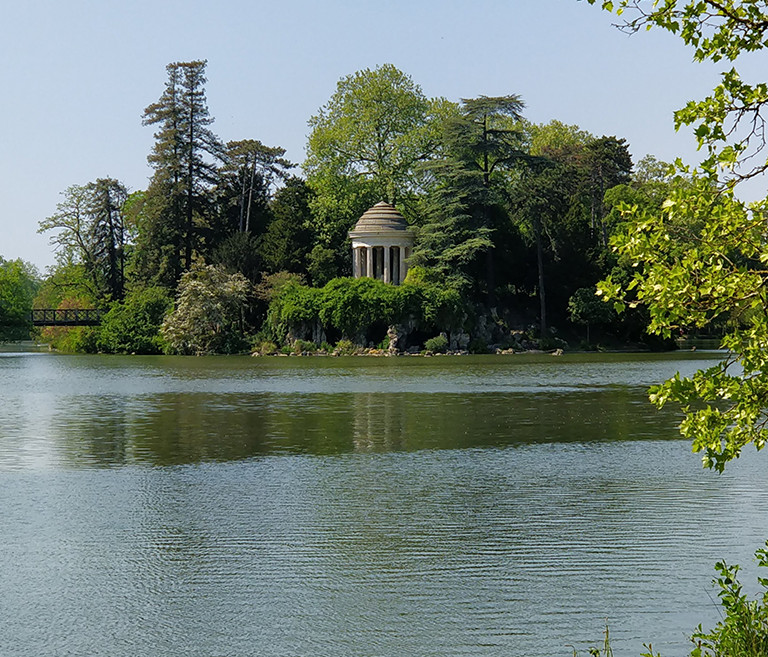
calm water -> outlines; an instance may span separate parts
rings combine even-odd
[[[746,579],[754,580],[753,552],[768,538],[768,457],[750,450],[721,477],[701,469],[699,458],[676,436],[674,412],[654,412],[645,399],[647,385],[706,364],[707,354],[367,359],[96,357],[1,353],[0,362],[0,656],[13,657],[46,655],[352,657],[571,656],[570,643],[582,651],[599,640],[607,618],[617,657],[640,654],[643,641],[670,657],[688,654],[687,635],[700,622],[711,626],[719,617],[711,586],[712,564],[721,557],[744,565]]]

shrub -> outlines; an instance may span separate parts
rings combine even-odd
[[[458,291],[416,278],[416,282],[395,286],[368,278],[334,278],[322,288],[308,287],[295,280],[286,280],[271,296],[265,329],[271,339],[281,343],[289,332],[299,335],[305,334],[309,326],[319,324],[327,330],[335,332],[348,340],[387,326],[413,320],[422,332],[460,328],[466,316],[466,304]],[[379,336],[370,336],[378,340]]]
[[[743,592],[738,578],[739,566],[729,566],[722,561],[714,565],[718,575],[714,582],[720,588],[719,595],[725,614],[723,619],[709,632],[703,632],[701,624],[691,638],[696,646],[691,653],[692,657],[765,657],[768,653],[768,579],[759,577],[758,582],[763,588],[763,593],[758,599],[749,600]],[[759,550],[755,553],[760,567],[768,567],[768,541],[765,548]]]
[[[272,355],[277,353],[278,349],[277,345],[273,342],[268,340],[260,340],[255,342],[253,348],[253,353],[257,353],[261,355]]]
[[[51,348],[66,352],[81,353],[94,353],[98,351],[98,329],[94,327],[76,327],[48,326],[41,329],[41,339],[48,342]],[[58,310],[79,309],[93,307],[93,302],[83,297],[65,297],[57,306]]]
[[[183,275],[179,284],[177,298],[174,310],[166,316],[162,324],[161,333],[166,342],[166,350],[170,353],[199,355],[217,353],[235,353],[247,349],[242,320],[251,285],[242,274],[227,274],[223,268],[215,266],[202,266],[193,269]]]
[[[446,336],[441,334],[441,335],[431,338],[426,341],[424,346],[426,350],[435,353],[446,353],[448,346],[448,341]]]
[[[51,346],[60,351],[74,353],[96,353],[98,350],[98,331],[96,327],[67,327],[58,329],[56,337],[50,340]]]
[[[413,306],[413,289],[391,285],[369,278],[352,279],[348,278],[338,278],[331,281],[322,289],[319,313],[319,318],[323,325],[338,329],[346,339],[352,338],[374,325],[388,325],[400,322]]]
[[[317,346],[314,342],[297,339],[293,344],[293,353],[299,355],[305,352],[311,352],[313,353],[317,351]]]
[[[295,279],[288,279],[279,288],[275,289],[269,305],[264,330],[272,338],[281,343],[289,331],[314,321],[318,317],[319,310],[320,290],[303,285]]]
[[[100,351],[116,353],[158,354],[162,352],[163,342],[159,332],[164,316],[172,305],[172,301],[166,289],[153,287],[132,293],[121,303],[115,303],[103,318],[98,337],[98,346]]]
[[[351,341],[346,339],[342,339],[337,343],[335,348],[333,352],[336,355],[352,355],[358,352],[358,346]]]

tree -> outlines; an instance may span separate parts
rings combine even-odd
[[[547,261],[559,258],[558,251],[559,241],[558,230],[569,212],[576,187],[575,170],[565,164],[546,159],[542,159],[528,165],[521,173],[510,193],[511,219],[518,225],[525,238],[535,246],[536,260],[535,272],[537,277],[535,287],[539,302],[539,329],[542,336],[546,335],[548,328],[548,309],[546,275]]]
[[[33,266],[19,259],[7,261],[0,257],[0,340],[18,340],[28,338],[31,327],[30,315],[33,305],[33,301],[40,284],[39,275]]]
[[[98,179],[85,185],[72,185],[63,192],[64,199],[57,205],[56,212],[39,223],[38,232],[56,231],[51,238],[61,264],[69,263],[82,264],[86,273],[89,291],[96,299],[109,300],[121,300],[124,293],[124,253],[126,238],[124,208],[128,194],[124,185],[115,179]]]
[[[736,182],[765,169],[766,165],[753,166],[750,160],[765,147],[760,113],[768,99],[767,84],[748,85],[741,83],[734,68],[724,74],[714,93],[703,101],[693,101],[675,115],[676,124],[692,125],[707,155],[687,186],[673,190],[660,212],[646,211],[635,206],[625,206],[624,217],[633,221],[633,230],[619,233],[613,242],[618,253],[636,265],[637,273],[628,285],[621,285],[609,277],[599,290],[620,309],[629,303],[648,307],[651,331],[667,336],[727,319],[729,324],[721,345],[729,352],[726,358],[715,366],[690,377],[677,376],[652,390],[651,399],[659,406],[676,401],[685,413],[680,432],[692,441],[694,450],[703,454],[703,463],[720,471],[750,443],[761,449],[768,438],[768,311],[768,230],[765,222],[768,200],[747,204],[735,196]],[[615,10],[634,10],[636,16],[623,25],[629,31],[656,26],[680,35],[685,43],[694,46],[694,60],[736,60],[740,54],[765,48],[768,19],[762,0],[703,0],[699,2],[670,1],[653,4],[649,11],[643,11],[635,0],[623,0]],[[739,132],[745,119],[752,121],[746,135]],[[604,9],[614,9],[613,3],[603,2]]]
[[[604,9],[628,16],[620,26],[625,32],[632,33],[657,27],[679,36],[685,44],[693,47],[695,62],[726,60],[734,63],[743,54],[763,50],[766,46],[766,33],[768,29],[768,9],[764,0],[655,0],[647,9],[639,0],[599,1]],[[768,85],[764,82],[750,84],[742,80],[736,68],[721,73],[721,80],[711,95],[702,100],[690,102],[674,114],[676,128],[685,125],[692,126],[700,146],[706,149],[708,156],[701,164],[701,170],[714,175],[721,173],[726,181],[738,182],[768,170],[768,163],[763,154],[766,144],[764,111],[768,102]],[[592,5],[599,0],[587,0]]]
[[[414,262],[438,269],[442,275],[458,275],[466,280],[473,278],[469,273],[481,253],[485,254],[484,280],[489,306],[494,306],[495,299],[494,232],[509,221],[503,209],[504,201],[505,173],[528,157],[523,147],[520,123],[524,103],[517,94],[498,97],[481,96],[471,99],[462,99],[459,111],[443,118],[443,156],[430,163],[428,169],[438,182],[433,188],[431,201],[427,207],[429,217],[420,231],[419,242],[414,253]]]
[[[597,277],[585,281],[585,270],[592,244],[588,234],[588,226],[585,222],[585,173],[586,147],[594,138],[587,132],[557,121],[543,125],[526,123],[524,126],[530,157],[522,161],[522,165],[508,187],[508,199],[510,219],[527,243],[534,247],[534,258],[528,268],[530,273],[522,277],[522,285],[538,298],[539,329],[543,337],[548,332],[550,301],[548,291],[561,291],[560,305],[564,309],[570,296],[579,288],[595,282]],[[561,274],[559,281],[554,275],[559,270]],[[549,280],[550,276],[556,279],[554,286]]]
[[[239,273],[252,282],[257,282],[261,274],[262,263],[259,253],[260,242],[258,238],[249,233],[237,232],[231,234],[220,242],[210,257],[211,264],[218,265],[225,269],[229,274]]]
[[[277,183],[285,180],[289,177],[288,170],[295,166],[284,157],[285,149],[278,147],[269,147],[256,140],[228,141],[221,173],[222,178],[220,185],[230,202],[225,202],[225,208],[233,214],[236,222],[229,221],[230,231],[233,224],[239,232],[263,232],[264,218],[267,212],[267,206]],[[255,230],[256,226],[252,226],[252,214],[262,217],[262,230]]]
[[[270,205],[270,210],[273,218],[262,237],[259,249],[266,271],[270,273],[285,271],[302,274],[307,272],[307,259],[312,246],[313,237],[310,228],[312,218],[310,206],[313,194],[306,182],[294,177],[288,179],[283,187],[278,190]]]
[[[310,130],[305,167],[310,177],[327,173],[369,180],[379,199],[395,204],[413,184],[417,164],[428,158],[436,149],[438,136],[430,122],[436,101],[431,101],[424,96],[419,86],[407,75],[391,64],[385,64],[373,70],[364,69],[341,79],[333,96],[309,122]]]
[[[98,331],[98,346],[100,351],[112,353],[162,354],[162,340],[160,334],[160,329],[165,314],[173,304],[165,288],[146,288],[130,293],[123,302],[115,303],[104,317]]]
[[[147,159],[155,170],[148,189],[142,219],[138,225],[135,270],[140,279],[173,287],[183,272],[191,268],[195,251],[203,247],[212,212],[210,191],[218,180],[216,162],[222,158],[223,145],[209,127],[213,122],[208,109],[204,88],[206,61],[171,63],[166,68],[168,76],[165,89],[159,100],[145,108],[143,124],[158,126],[152,151]]]
[[[625,139],[605,136],[592,140],[586,145],[586,165],[588,173],[590,201],[591,228],[593,235],[599,235],[599,240],[603,248],[608,248],[608,231],[604,221],[604,198],[607,191],[619,184],[625,184],[630,181],[632,169],[632,162]]]
[[[568,303],[568,310],[571,321],[586,326],[586,343],[590,344],[590,327],[593,325],[602,325],[606,324],[612,320],[613,310],[608,304],[602,302],[595,293],[593,286],[588,288],[579,288],[571,297]]]
[[[107,296],[113,300],[121,300],[124,296],[126,235],[124,209],[128,194],[126,187],[116,179],[98,179],[87,186],[91,203],[89,208],[92,222],[90,231],[93,245],[92,254],[92,266]]]
[[[624,216],[635,223],[635,230],[618,233],[613,247],[636,266],[637,273],[627,286],[608,278],[599,290],[620,309],[628,302],[648,307],[653,331],[665,335],[727,319],[729,323],[721,344],[728,356],[714,366],[688,377],[677,376],[651,390],[651,399],[658,407],[673,402],[682,407],[681,434],[692,441],[693,450],[703,454],[703,465],[721,471],[751,443],[760,451],[768,438],[768,198],[748,204],[736,197],[737,183],[767,171],[764,110],[768,101],[768,83],[743,83],[734,66],[722,74],[720,83],[705,100],[691,102],[675,113],[675,126],[691,125],[707,156],[691,176],[690,184],[674,189],[659,211],[647,211],[631,205],[624,208]],[[655,0],[647,10],[636,0],[602,1],[603,8],[631,15],[622,27],[629,32],[656,26],[675,34],[694,49],[695,61],[736,60],[741,54],[763,50],[767,46],[768,12],[764,0]],[[716,564],[724,617],[712,631],[704,632],[700,626],[692,638],[698,645],[691,654],[715,657],[722,655],[765,655],[767,646],[768,594],[749,602],[737,578],[738,567]],[[759,549],[756,554],[760,566],[768,564],[768,551]],[[678,161],[677,168],[687,175],[690,171]],[[766,579],[757,578],[765,589]]]
[[[408,213],[408,202],[415,191],[420,189],[424,175],[420,164],[429,159],[439,146],[439,117],[450,110],[451,105],[440,99],[428,99],[410,77],[392,65],[385,64],[373,70],[365,69],[340,79],[333,97],[309,120],[310,132],[304,166],[308,183],[314,193],[311,203],[313,215],[313,233],[322,247],[336,251],[336,260],[343,269],[351,269],[347,244],[347,232],[364,211],[382,199],[397,204]]]

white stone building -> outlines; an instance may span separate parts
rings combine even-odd
[[[348,235],[352,242],[353,256],[353,276],[357,278],[366,277],[373,278],[397,285],[404,281],[408,268],[408,262],[414,243],[414,234],[402,216],[393,205],[385,202],[379,202],[363,214]]]

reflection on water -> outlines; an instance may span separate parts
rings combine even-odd
[[[220,393],[163,393],[131,396],[101,395],[62,397],[51,407],[43,409],[24,403],[2,413],[5,430],[0,445],[0,468],[113,466],[134,463],[161,465],[237,460],[272,454],[329,454],[509,446],[537,442],[555,442],[638,439],[644,437],[676,438],[675,417],[672,413],[649,413],[644,390],[615,388],[601,392],[592,390],[548,395],[526,395],[519,393],[316,393],[302,394],[250,393],[231,395]]]
[[[4,381],[0,411],[0,470],[12,467],[107,466],[143,463],[162,465],[235,460],[273,454],[337,454],[346,452],[491,447],[529,443],[676,437],[673,412],[648,412],[646,388],[680,368],[694,369],[702,364],[701,358],[673,361],[658,356],[555,359],[549,356],[501,358],[381,359],[118,358],[4,354],[0,361],[0,381]]]
[[[0,356],[0,551],[0,655],[14,657],[48,654],[143,656],[271,655],[565,657],[599,639],[607,617],[618,654],[639,654],[648,640],[667,657],[687,655],[686,636],[696,625],[719,620],[709,587],[713,562],[724,557],[754,571],[751,554],[764,540],[768,517],[768,487],[764,458],[748,453],[721,477],[701,470],[699,459],[676,436],[674,414],[653,412],[645,398],[645,387],[681,369],[700,367],[703,357],[595,357],[482,359],[202,359],[15,356]]]

